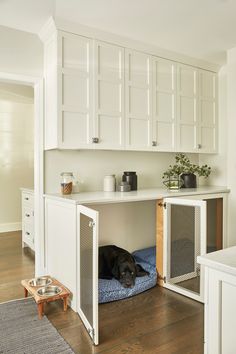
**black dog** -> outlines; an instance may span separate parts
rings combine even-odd
[[[149,274],[149,272],[145,271],[140,265],[135,263],[134,257],[127,251],[123,249],[113,245],[108,245],[106,246],[99,247],[99,278],[104,279],[112,279],[113,277],[119,281],[124,288],[130,288],[134,286],[136,277],[141,277]]]

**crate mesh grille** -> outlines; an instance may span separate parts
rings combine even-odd
[[[200,269],[197,263],[197,256],[200,255],[200,208],[196,206],[171,205],[171,220],[169,252],[169,282],[193,291],[199,293],[199,281]]]
[[[90,217],[86,216],[87,215],[80,214],[80,294],[81,308],[92,328],[93,326],[93,229],[92,225],[93,221]]]

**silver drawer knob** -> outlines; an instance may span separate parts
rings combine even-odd
[[[99,138],[95,137],[93,137],[92,140],[93,143],[99,143]]]
[[[25,215],[26,217],[30,217],[30,214],[26,213]]]
[[[200,149],[202,148],[202,145],[200,144],[197,145],[199,150]]]
[[[157,146],[157,142],[156,141],[152,141],[152,146],[155,146],[153,147]]]

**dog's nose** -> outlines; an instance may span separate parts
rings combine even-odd
[[[134,286],[135,285],[130,282],[127,282],[125,285],[125,287],[129,288],[133,288]]]

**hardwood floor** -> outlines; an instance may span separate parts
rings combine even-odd
[[[46,304],[45,312],[50,320],[60,333],[70,345],[76,354],[93,354],[97,353],[116,354],[132,353],[137,354],[145,353],[172,354],[203,354],[203,305],[175,293],[159,287],[156,287],[132,298],[112,303],[99,305],[100,339],[100,346],[93,347],[87,333],[78,315],[70,309],[64,313],[62,309],[62,302]],[[20,280],[31,276],[34,268],[34,261],[32,255],[22,252],[20,248],[20,243],[15,233],[0,235],[0,302],[23,296],[23,290],[20,285]],[[16,251],[16,244],[19,249]]]
[[[17,232],[0,233],[0,302],[11,300],[18,298],[22,298],[24,296],[22,287],[19,280],[26,278],[32,278],[34,275],[34,253],[28,248],[22,249],[22,244],[21,231],[15,231]]]

